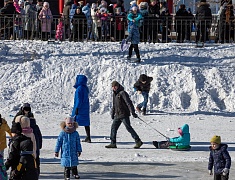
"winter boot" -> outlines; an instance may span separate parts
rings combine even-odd
[[[143,144],[144,143],[140,140],[138,141],[137,141],[135,146],[133,147],[136,149],[140,148]]]
[[[69,180],[70,178],[70,167],[65,167],[64,172],[64,176],[65,180]]]
[[[78,171],[76,166],[75,166],[73,167],[72,168],[72,173],[75,179],[80,179],[80,176],[78,175]]]
[[[142,115],[146,115],[146,108],[143,108]]]
[[[136,109],[139,113],[143,112],[140,110],[142,109],[137,106]]]
[[[83,142],[91,143],[91,138],[87,136],[84,140],[81,141]]]
[[[106,148],[117,148],[116,144],[110,144],[106,146],[104,147]]]
[[[152,142],[154,146],[158,149],[159,147],[159,143],[156,141],[154,141]]]

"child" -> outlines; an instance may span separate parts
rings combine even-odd
[[[37,156],[37,152],[36,154],[37,148],[37,146],[35,136],[33,132],[33,130],[30,126],[30,119],[28,117],[21,115],[19,116],[17,116],[15,120],[15,122],[19,122],[21,126],[22,130],[22,134],[30,138],[31,138],[31,139],[33,143],[33,152],[35,159]]]
[[[63,20],[61,19],[60,19],[59,18],[57,27],[56,32],[56,40],[62,41],[63,39],[63,26],[64,28],[63,24]]]
[[[19,163],[16,170],[14,172],[12,176],[13,176],[13,179],[29,180],[38,180],[38,172],[37,168],[36,161],[33,155],[33,143],[30,138],[27,138],[27,139],[21,142],[20,145],[20,150],[21,150]]]
[[[98,11],[97,15],[99,18],[101,22],[101,28],[102,36],[102,40],[105,40],[107,36],[110,36],[109,29],[109,23],[108,18],[109,20],[109,14],[107,13],[107,9],[104,7],[103,7]]]
[[[0,153],[0,180],[7,180],[7,177],[6,168],[3,162],[3,157]]]
[[[153,145],[157,148],[162,149],[167,149],[171,146],[173,146],[177,149],[186,149],[190,148],[190,139],[189,126],[188,124],[184,124],[181,128],[178,128],[178,132],[180,136],[172,138],[168,138],[167,136],[167,141],[160,141],[162,142],[153,141]]]
[[[64,178],[67,180],[71,179],[70,178],[70,170],[72,170],[72,173],[75,179],[79,179],[80,177],[78,174],[77,165],[79,164],[78,157],[81,155],[82,149],[80,142],[80,137],[77,131],[76,132],[76,128],[78,128],[78,124],[76,122],[75,123],[73,118],[69,117],[67,117],[64,122],[60,123],[62,130],[57,140],[56,146],[55,149],[55,156],[58,157],[60,149],[61,149],[61,164],[64,168]]]
[[[129,20],[128,25],[128,32],[129,34],[126,40],[126,42],[131,41],[131,44],[129,48],[129,56],[127,58],[129,61],[132,55],[132,50],[134,49],[135,52],[137,57],[137,61],[135,62],[140,62],[140,55],[139,51],[138,44],[140,40],[139,25],[140,20],[142,19],[142,15],[138,12],[138,8],[135,6],[134,5],[131,9],[130,13],[128,15],[127,19]]]
[[[119,7],[115,9],[115,13],[114,15],[116,26],[116,37],[115,39],[119,41],[121,41],[123,39],[125,32],[125,22],[124,24],[126,15],[125,13],[121,11],[121,7]]]
[[[98,9],[96,3],[92,3],[91,11],[92,27],[92,35],[94,40],[97,41],[99,37],[98,32],[98,24],[97,19],[98,21],[97,13]]]
[[[142,74],[141,74],[138,80],[134,85],[134,88],[140,95],[141,93],[144,99],[143,102],[137,105],[136,109],[139,113],[142,112],[144,116],[145,114],[146,116],[146,109],[148,101],[149,94],[151,82],[154,79],[151,77],[146,76],[148,75]],[[141,112],[141,108],[143,108],[143,109]]]
[[[1,113],[0,116],[0,153],[4,159],[4,149],[7,147],[6,142],[6,131],[10,136],[11,137],[12,137],[11,132],[6,120],[2,118],[1,117]]]
[[[231,166],[231,158],[227,150],[228,146],[227,144],[223,144],[222,145],[220,136],[216,136],[216,135],[212,137],[210,141],[211,145],[209,148],[210,150],[209,161],[208,165],[209,175],[213,175],[212,171],[213,165],[214,167],[214,180],[228,180],[229,178],[229,170]]]
[[[20,160],[20,152],[21,154],[20,144],[21,142],[28,139],[29,138],[20,133],[22,133],[22,129],[20,123],[15,123],[13,122],[11,129],[12,136],[12,140],[10,144],[9,150],[9,154],[7,159],[5,163],[6,169],[7,171],[11,166],[10,178],[10,180],[12,176],[13,177],[15,170],[16,170]]]

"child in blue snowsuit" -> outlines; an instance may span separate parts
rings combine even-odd
[[[138,8],[137,6],[133,6],[131,9],[130,13],[128,14],[127,18],[129,22],[128,23],[128,32],[129,34],[126,40],[127,42],[130,41],[131,41],[131,44],[129,48],[129,57],[128,55],[127,59],[131,59],[133,48],[135,52],[137,57],[137,62],[140,62],[141,58],[140,59],[140,54],[139,50],[138,45],[140,41],[139,24],[142,17],[141,13],[138,12]]]
[[[55,156],[57,157],[59,156],[59,152],[61,149],[61,164],[64,168],[64,178],[69,180],[70,178],[70,170],[72,170],[72,173],[75,179],[79,179],[80,177],[78,174],[77,165],[79,164],[78,157],[81,155],[82,149],[80,142],[80,137],[77,131],[75,130],[79,127],[78,126],[77,122],[74,122],[74,119],[70,117],[67,117],[64,122],[63,121],[60,125],[62,129],[62,130],[58,137],[55,149]]]
[[[182,127],[178,128],[178,132],[180,136],[172,138],[168,138],[167,136],[167,141],[163,141],[157,142],[158,141],[153,141],[153,145],[157,148],[162,149],[167,149],[171,146],[177,147],[175,148],[178,149],[185,149],[190,147],[190,139],[189,126],[188,124],[184,124]]]
[[[221,139],[220,136],[216,136],[216,135],[212,137],[210,141],[211,145],[209,148],[210,150],[209,160],[208,167],[209,175],[213,175],[212,170],[213,166],[214,168],[214,180],[228,180],[229,178],[229,172],[231,165],[231,158],[229,154],[227,149],[229,145],[221,143]]]

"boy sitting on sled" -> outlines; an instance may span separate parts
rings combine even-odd
[[[178,128],[178,132],[180,136],[172,138],[168,138],[167,136],[167,141],[162,141],[156,142],[158,141],[153,141],[153,144],[156,148],[161,149],[174,149],[183,150],[187,149],[188,151],[190,148],[190,137],[189,128],[188,124],[184,124],[182,127]]]

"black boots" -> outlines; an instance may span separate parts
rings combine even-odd
[[[70,172],[71,168],[69,167],[65,167],[64,172],[64,178],[65,180],[69,180],[70,178]]]
[[[80,176],[78,175],[78,171],[76,166],[75,166],[73,167],[72,168],[72,173],[75,179],[80,179]]]
[[[84,140],[81,141],[84,142],[91,143],[90,132],[90,126],[85,126],[85,129],[87,136]]]
[[[143,108],[142,113],[144,115],[146,115],[146,108]]]
[[[70,180],[70,170],[72,170],[72,175],[73,175],[75,179],[80,179],[80,176],[78,175],[78,171],[76,166],[72,167],[65,167],[64,172],[64,179],[66,180]]]

